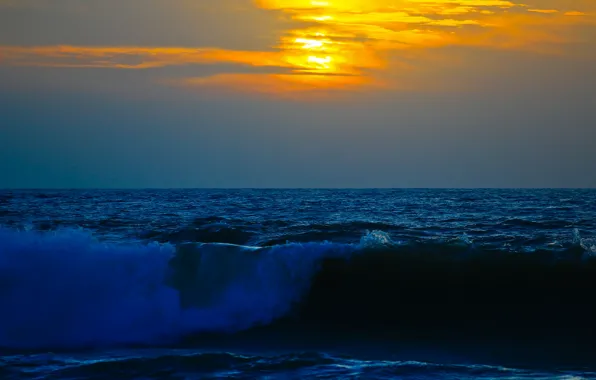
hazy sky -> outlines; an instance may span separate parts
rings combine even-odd
[[[596,187],[596,0],[458,0],[0,0],[0,187],[559,187]]]

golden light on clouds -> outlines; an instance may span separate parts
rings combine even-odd
[[[255,6],[287,21],[287,27],[277,38],[278,44],[259,51],[196,47],[136,47],[120,46],[96,47],[74,46],[40,46],[34,47],[0,46],[0,64],[31,66],[128,69],[151,69],[167,67],[224,63],[253,68],[265,68],[265,72],[251,73],[246,71],[217,73],[210,76],[180,79],[168,82],[180,85],[225,88],[270,94],[294,93],[298,92],[363,90],[369,88],[399,86],[389,79],[392,70],[397,70],[395,60],[435,48],[449,46],[478,46],[483,48],[528,50],[538,52],[553,51],[553,45],[574,42],[572,36],[563,33],[563,28],[581,23],[594,23],[595,3],[591,9],[566,9],[567,1],[548,1],[549,6],[542,9],[537,1],[530,5],[512,0],[254,0]]]

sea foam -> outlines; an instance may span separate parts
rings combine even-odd
[[[170,263],[177,250],[170,244],[103,244],[86,231],[69,229],[47,232],[0,229],[0,347],[22,348],[69,347],[127,344],[154,344],[174,341],[187,334],[205,332],[233,332],[261,324],[266,324],[286,313],[305,292],[321,258],[351,252],[351,247],[325,243],[291,244],[264,249],[221,244],[198,244],[194,248],[202,259],[201,265],[191,269],[191,275],[197,280],[193,289],[186,289],[195,299],[193,308],[182,308],[178,291],[166,283],[173,270]]]

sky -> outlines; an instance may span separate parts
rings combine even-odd
[[[596,187],[596,0],[419,0],[0,0],[0,188],[346,187]]]

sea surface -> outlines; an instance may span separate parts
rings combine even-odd
[[[596,190],[246,190],[0,190],[0,379],[394,379],[596,379]]]

